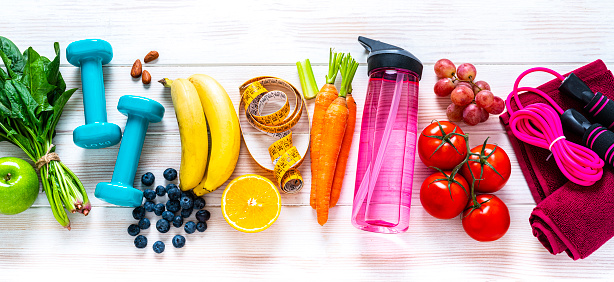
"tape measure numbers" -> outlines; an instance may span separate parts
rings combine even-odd
[[[279,78],[264,76],[249,80],[240,86],[241,102],[240,109],[244,109],[244,114],[246,119],[252,127],[276,140],[268,148],[271,161],[274,165],[273,171],[259,163],[247,146],[249,153],[263,169],[273,172],[281,191],[287,193],[296,193],[303,187],[303,179],[298,169],[305,157],[300,155],[299,150],[293,145],[291,129],[298,123],[306,106],[305,101],[296,88],[289,83]],[[281,107],[269,114],[263,114],[266,105],[273,102],[281,102]],[[289,94],[293,95],[295,103],[292,112],[288,97]]]

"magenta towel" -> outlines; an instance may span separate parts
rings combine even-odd
[[[522,142],[515,138],[509,127],[509,114],[506,112],[500,116],[500,121],[505,127],[530,190],[537,205],[533,211],[529,219],[534,234],[548,251],[555,255],[564,251],[574,260],[586,258],[614,236],[614,168],[605,163],[603,178],[591,187],[585,187],[577,185],[567,180],[556,165],[553,157],[546,161],[550,153],[548,150],[536,147]],[[600,92],[614,101],[614,77],[601,60],[597,60],[572,72],[581,79],[595,92]],[[584,115],[593,122],[592,117],[584,111],[583,104],[570,97],[562,96],[557,89],[562,81],[555,79],[537,87],[550,96],[564,109],[574,108]],[[548,103],[538,95],[530,93],[520,95],[520,99],[524,106],[539,102]],[[567,139],[579,143],[582,136],[573,137],[566,133]]]

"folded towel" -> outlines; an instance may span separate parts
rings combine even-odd
[[[529,220],[533,229],[533,233],[545,247],[554,255],[564,251],[575,260],[587,257],[614,236],[614,168],[607,164],[604,168],[603,178],[591,187],[583,187],[568,181],[557,166],[553,158],[547,159],[551,151],[524,143],[515,138],[509,126],[509,114],[505,113],[500,116],[500,120],[505,127],[523,173],[537,205],[533,211]],[[582,80],[595,92],[600,92],[607,97],[614,100],[614,77],[601,60],[597,60],[572,72]],[[592,122],[596,122],[583,108],[583,104],[571,97],[564,96],[557,91],[561,81],[554,79],[538,87],[557,102],[564,110],[573,108],[584,114]],[[519,95],[523,107],[535,103],[547,103],[545,99],[533,93]],[[580,144],[581,137],[565,132],[567,139]],[[512,107],[516,108],[515,104],[512,99]]]

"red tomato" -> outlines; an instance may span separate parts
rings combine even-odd
[[[494,241],[502,237],[508,231],[510,224],[510,216],[509,211],[505,203],[496,196],[491,194],[483,194],[476,197],[478,203],[480,203],[480,207],[474,209],[468,208],[474,203],[471,201],[467,204],[467,208],[463,214],[462,224],[465,231],[469,236],[478,241]]]
[[[464,134],[460,127],[453,123],[448,121],[441,121],[438,123],[434,122],[429,125],[423,130],[418,139],[418,153],[421,160],[427,167],[436,167],[443,170],[450,170],[463,161],[467,154],[467,149],[465,140],[462,136],[448,135],[450,133],[455,132],[460,134]]]
[[[478,156],[470,155],[468,163],[461,168],[461,173],[470,184],[473,179],[472,174],[477,180],[474,187],[476,192],[485,193],[492,193],[501,189],[509,179],[511,174],[511,162],[506,152],[501,147],[491,144],[487,144],[482,156]],[[471,150],[472,153],[480,153],[482,149],[483,145],[479,145]],[[492,165],[496,171],[493,170],[488,164]],[[470,161],[472,160],[479,160],[477,161]],[[493,154],[490,153],[494,150]],[[482,168],[483,168],[483,172],[481,173]]]
[[[420,195],[420,200],[425,210],[434,217],[441,219],[450,219],[455,217],[463,211],[469,199],[468,195],[470,191],[470,187],[464,178],[459,174],[455,175],[454,180],[458,182],[450,182],[450,187],[448,190],[449,178],[440,172],[436,172],[425,179],[421,186]],[[446,175],[450,175],[452,171],[445,171]]]

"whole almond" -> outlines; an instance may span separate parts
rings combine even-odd
[[[151,61],[155,60],[159,57],[159,53],[156,51],[150,51],[144,58],[144,62],[147,63],[151,62]]]
[[[151,77],[150,73],[146,70],[143,70],[142,75],[142,80],[143,84],[150,84],[151,82]]]
[[[142,73],[142,65],[140,59],[137,59],[134,63],[131,70],[131,76],[134,78],[138,78]]]

